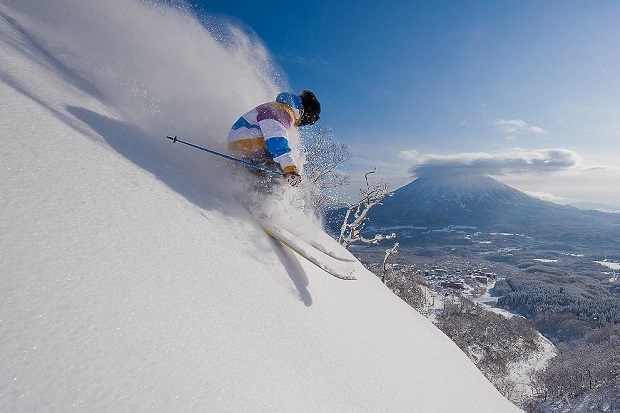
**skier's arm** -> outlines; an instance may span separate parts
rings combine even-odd
[[[263,135],[267,149],[275,161],[279,163],[285,174],[293,173],[299,174],[298,170],[289,145],[288,130],[294,121],[292,117],[286,110],[279,108],[265,108],[259,112],[257,119]]]

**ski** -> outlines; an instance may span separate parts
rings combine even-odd
[[[354,262],[358,260],[353,256],[349,257],[345,257],[333,251],[329,250],[322,244],[317,241],[313,240],[309,240],[308,243],[311,246],[325,254],[337,260],[345,262]],[[344,249],[344,247],[341,248]]]
[[[293,229],[288,226],[284,227],[278,223],[277,227],[283,230],[285,230],[292,235],[303,240],[306,243],[321,252],[338,261],[353,263],[358,261],[350,252],[331,237],[324,232],[316,233],[311,237],[301,235],[299,230]],[[272,221],[265,216],[250,209],[248,209],[260,225],[270,227],[275,225]]]
[[[323,242],[315,237],[309,239],[309,238],[301,236],[297,231],[292,230],[287,227],[278,227],[301,239],[309,245],[321,252],[336,260],[344,262],[356,262],[357,260],[353,255],[328,235],[323,233],[319,235],[323,240]],[[328,248],[325,244],[331,244],[334,246],[335,250]]]
[[[347,280],[357,280],[352,274],[354,273],[354,267],[348,263],[334,258],[324,253],[300,238],[284,229],[269,225],[265,223],[260,223],[261,227],[265,232],[285,246],[323,270],[333,276],[340,279]],[[333,262],[329,263],[330,259]]]

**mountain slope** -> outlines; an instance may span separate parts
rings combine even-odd
[[[0,127],[7,138],[0,149],[4,172],[0,178],[0,278],[0,411],[258,411],[353,412],[400,411],[433,412],[517,412],[486,380],[456,346],[424,318],[390,293],[373,275],[359,266],[355,283],[332,278],[270,239],[232,197],[223,165],[199,153],[170,146],[159,134],[161,125],[198,117],[201,111],[178,101],[178,91],[168,92],[157,82],[150,84],[142,60],[149,66],[177,55],[189,38],[213,52],[205,59],[232,66],[242,58],[201,34],[196,37],[191,17],[174,10],[131,1],[105,1],[84,5],[79,1],[46,1],[37,7],[0,0],[0,100],[6,104],[0,114]],[[207,107],[223,107],[224,118],[234,117],[237,104],[222,102],[222,96],[253,93],[265,99],[272,87],[258,69],[241,77],[230,93],[214,89],[205,102]],[[113,74],[120,84],[144,84],[143,93],[112,86],[109,71],[88,60],[92,49],[111,61],[119,57],[125,66],[138,68]],[[172,26],[184,42],[143,53],[157,38],[139,37],[143,28]],[[129,45],[105,42],[107,32],[124,34],[133,46],[132,53],[118,52]],[[215,142],[220,126],[207,125],[202,143]],[[268,85],[258,91],[247,89],[257,75]],[[189,75],[184,78],[196,91],[200,81]],[[246,65],[257,67],[253,58],[244,57]]]

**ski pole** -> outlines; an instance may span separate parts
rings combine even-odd
[[[167,135],[166,138],[171,140],[175,143],[178,142],[194,148],[202,150],[207,152],[224,158],[235,162],[240,163],[246,166],[279,176],[285,175],[279,171],[265,167],[261,165],[253,163],[247,161],[214,151],[179,139],[178,140],[177,136],[172,137]]]

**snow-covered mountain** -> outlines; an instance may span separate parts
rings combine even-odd
[[[466,225],[477,225],[484,221],[494,220],[498,214],[513,206],[523,209],[542,206],[544,202],[530,197],[521,192],[487,176],[466,174],[452,175],[442,175],[424,176],[397,190],[393,196],[385,199],[383,206],[373,211],[373,218],[384,217],[394,222],[431,225],[461,224]]]
[[[389,292],[375,276],[358,265],[355,281],[339,281],[269,238],[233,196],[224,162],[193,150],[174,146],[163,137],[167,133],[196,138],[197,143],[217,148],[231,121],[251,105],[270,98],[282,87],[270,80],[274,71],[259,41],[218,22],[217,40],[193,16],[182,9],[129,0],[46,0],[25,2],[0,0],[0,128],[4,140],[0,150],[3,172],[0,178],[0,412],[134,411],[268,412],[508,412],[519,411],[494,389],[457,346],[425,319]],[[320,231],[320,227],[308,218],[308,231]]]
[[[457,174],[441,173],[421,176],[412,182],[396,190],[393,196],[385,199],[383,205],[372,210],[369,215],[373,226],[388,227],[407,225],[420,226],[436,226],[459,225],[471,226],[487,230],[519,232],[551,239],[576,233],[581,242],[601,242],[601,232],[620,235],[620,217],[614,214],[607,214],[596,211],[583,211],[573,207],[553,203],[529,196],[522,192],[485,175],[463,173]],[[617,242],[619,237],[614,235],[609,237],[609,242]]]

